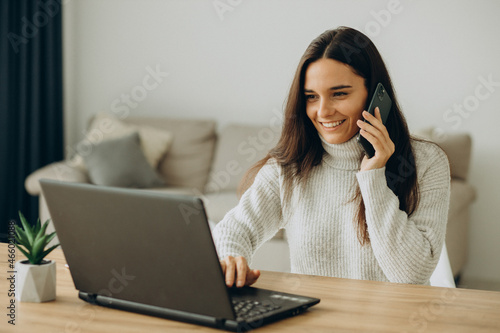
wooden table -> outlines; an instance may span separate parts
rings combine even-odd
[[[500,332],[500,292],[431,287],[323,277],[281,273],[264,271],[255,286],[269,289],[306,295],[320,298],[321,302],[302,315],[277,322],[256,330],[256,332],[399,332]],[[15,303],[15,326],[8,324],[7,309],[10,299],[7,295],[8,285],[7,244],[0,244],[0,277],[1,281],[0,304],[1,312],[0,332],[62,332],[66,333],[81,332],[185,332],[202,331],[221,332],[220,330],[91,305],[79,300],[68,269],[64,267],[65,261],[62,251],[56,250],[48,256],[57,261],[57,300],[45,303]],[[22,257],[17,249],[18,261]]]

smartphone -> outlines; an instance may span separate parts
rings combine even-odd
[[[374,116],[375,108],[378,107],[380,111],[383,124],[385,125],[392,106],[392,101],[383,85],[379,82],[373,95],[367,111]],[[369,159],[375,155],[375,149],[368,140],[366,140],[359,132],[357,140],[364,150]],[[366,119],[364,121],[369,123]]]

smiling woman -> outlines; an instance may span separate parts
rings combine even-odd
[[[323,33],[309,45],[301,59],[291,86],[285,110],[285,119],[280,141],[269,153],[248,172],[242,184],[242,196],[239,204],[227,214],[214,230],[214,237],[228,286],[251,284],[258,279],[260,272],[249,268],[248,261],[259,246],[283,227],[287,231],[292,273],[308,274],[406,283],[427,284],[437,264],[444,242],[450,191],[450,177],[448,161],[443,151],[434,144],[411,138],[405,119],[399,107],[388,72],[377,49],[365,35],[351,28],[341,27]],[[366,111],[369,96],[373,94],[378,83],[383,84],[394,102],[385,126],[381,120],[380,111],[372,115]],[[374,146],[375,154],[370,158],[365,156],[355,137],[358,132]],[[411,172],[403,172],[401,162],[411,166]]]
[[[359,130],[357,120],[361,119],[361,114],[366,103],[368,93],[364,83],[364,78],[358,75],[347,65],[339,61],[326,58],[322,58],[310,64],[306,72],[305,79],[306,113],[320,134],[328,143],[335,144],[346,142],[356,134]]]

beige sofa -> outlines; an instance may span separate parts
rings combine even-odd
[[[169,149],[158,164],[157,171],[166,183],[165,188],[155,188],[154,191],[167,191],[191,194],[201,196],[207,209],[207,214],[211,222],[216,223],[224,217],[225,213],[238,203],[236,188],[245,171],[265,154],[279,140],[280,128],[272,121],[266,126],[253,126],[232,124],[218,130],[215,122],[211,120],[142,117],[138,118],[130,117],[123,120],[126,124],[144,125],[166,130],[173,134],[173,141]],[[475,199],[475,189],[467,181],[471,149],[471,138],[465,134],[450,134],[437,136],[432,129],[419,131],[419,135],[438,142],[449,156],[452,176],[451,189],[451,199],[446,243],[454,276],[459,275],[467,259],[468,227],[470,219],[470,206]],[[50,217],[39,184],[40,178],[58,179],[64,181],[88,183],[90,178],[85,171],[72,165],[69,161],[61,161],[46,166],[34,172],[26,179],[25,186],[29,193],[40,197],[40,218],[44,221]],[[283,271],[289,271],[289,254],[285,235],[281,232],[259,249],[253,259],[253,264],[256,268]]]

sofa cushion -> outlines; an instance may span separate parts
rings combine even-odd
[[[28,176],[25,181],[25,187],[28,193],[32,195],[41,195],[41,187],[39,181],[41,179],[51,179],[61,181],[83,183],[88,183],[89,181],[88,174],[80,169],[70,165],[69,161],[63,161],[59,162],[55,162],[45,166],[35,171]]]
[[[160,186],[164,183],[148,162],[141,148],[139,134],[135,132],[121,138],[105,140],[93,147],[92,151],[84,156],[85,164],[86,164],[91,182],[98,185],[109,186],[125,187],[146,188]]]
[[[277,144],[281,132],[268,126],[255,126],[231,124],[220,131],[212,169],[205,189],[206,193],[228,190],[236,191],[240,181],[247,170],[254,164],[261,159],[266,156],[267,152]]]
[[[184,187],[159,187],[152,189],[145,189],[145,191],[159,192],[164,193],[186,195],[191,195],[198,196],[202,199],[207,215],[208,220],[211,222],[212,227],[222,220],[226,213],[237,205],[239,201],[235,191],[224,191],[202,195],[192,188]]]
[[[203,192],[213,158],[213,154],[216,140],[215,128],[217,124],[212,120],[181,119],[165,117],[128,117],[122,121],[130,124],[139,125],[145,125],[169,131],[173,134],[173,139],[172,144],[168,151],[163,157],[158,166],[158,171],[168,187],[188,187],[194,189],[199,193]]]
[[[118,138],[128,135],[134,132],[138,132],[140,137],[141,149],[142,149],[147,161],[152,167],[156,169],[161,159],[169,148],[173,139],[173,134],[165,130],[161,130],[150,126],[136,126],[125,123],[112,114],[106,113],[101,113],[92,118],[85,137],[77,146],[77,150],[78,154],[72,158],[71,163],[74,166],[86,172],[86,167],[84,163],[84,157],[91,152],[94,146],[106,140]]]
[[[164,193],[180,195],[198,196],[199,192],[192,188],[186,187],[158,187],[154,188],[150,188],[144,189],[142,190],[147,191],[158,193]]]
[[[467,179],[471,155],[471,147],[472,141],[470,135],[466,133],[443,132],[435,128],[431,127],[414,132],[413,134],[424,139],[432,141],[438,144],[444,151],[447,155],[450,163],[450,167],[451,177],[465,180]]]
[[[212,193],[208,193],[202,197],[207,213],[209,219],[217,223],[221,221],[224,217],[228,211],[237,206],[239,202],[236,192],[232,190],[227,190],[225,191],[216,192]]]
[[[209,220],[215,225],[220,222],[229,211],[238,205],[239,200],[235,191],[233,190],[226,190],[224,191],[208,193],[202,197],[203,201]],[[279,229],[272,239],[286,239],[285,233],[283,229]]]

